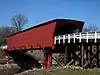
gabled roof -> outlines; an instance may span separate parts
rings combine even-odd
[[[85,23],[82,21],[75,20],[67,19],[56,19],[52,20],[39,24],[29,28],[19,32],[12,34],[6,37],[9,37],[20,33],[25,32],[32,29],[42,26],[47,25],[49,23],[53,22],[57,21],[55,22],[62,21],[73,21],[74,22],[75,21]]]

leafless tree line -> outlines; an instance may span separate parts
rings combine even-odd
[[[28,21],[27,17],[25,15],[21,14],[16,14],[18,15],[14,15],[11,19],[11,26],[4,26],[0,27],[0,45],[4,45],[8,42],[6,42],[7,40],[7,36],[17,32],[22,31],[25,25]]]
[[[100,28],[93,24],[90,25],[86,27],[85,25],[83,28],[82,32],[91,32],[98,31],[99,33],[100,29]]]

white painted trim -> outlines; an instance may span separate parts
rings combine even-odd
[[[62,35],[56,36],[55,35],[54,43],[55,45],[57,40],[58,40],[59,45],[61,42],[62,39],[64,44],[66,41],[65,42],[66,38],[68,40],[67,43],[70,43],[73,38],[72,44],[73,43],[77,42],[76,41],[77,38],[79,41],[80,42],[82,42],[83,39],[87,41],[85,42],[88,43],[90,39],[93,39],[96,44],[98,38],[99,40],[100,38],[100,32],[86,32],[82,33],[77,33],[69,34],[65,35],[67,34],[60,36]]]

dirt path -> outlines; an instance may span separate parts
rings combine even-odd
[[[26,71],[22,69],[17,66],[18,65],[12,64],[14,65],[10,65],[10,67],[7,67],[7,65],[0,65],[0,75],[15,75],[13,74],[18,73],[24,71]]]

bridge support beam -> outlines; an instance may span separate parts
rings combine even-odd
[[[97,67],[99,68],[100,67],[99,62],[100,61],[99,58],[99,52],[100,54],[99,48],[99,44],[97,44]]]
[[[85,65],[84,64],[84,46],[85,45],[81,44],[81,66]]]
[[[68,47],[69,46],[65,45],[65,65],[67,65],[68,61]]]
[[[44,56],[43,67],[44,69],[49,68],[52,66],[52,53],[51,52],[47,52],[45,53],[44,51]]]

